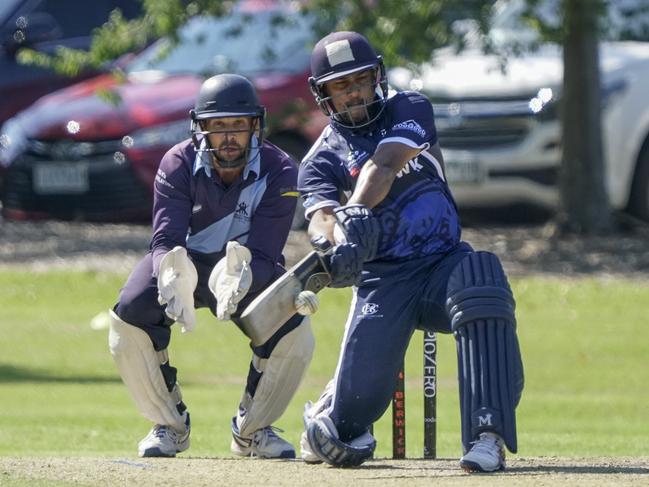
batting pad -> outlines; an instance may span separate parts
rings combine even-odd
[[[466,453],[481,432],[488,431],[498,433],[503,439],[509,450],[515,453],[517,449],[516,420],[515,409],[520,399],[523,387],[523,369],[516,331],[516,323],[514,314],[515,302],[500,262],[496,256],[487,252],[477,252],[464,258],[451,273],[447,289],[447,310],[451,318],[458,351],[458,370],[460,389],[460,402],[462,422],[462,442]]]
[[[157,424],[170,426],[178,431],[186,431],[186,425],[182,415],[178,412],[176,405],[178,398],[168,391],[161,369],[161,358],[154,348],[148,335],[142,330],[121,320],[114,311],[110,310],[111,321],[109,335],[109,347],[122,379],[141,414],[149,420]]]
[[[245,392],[240,405],[247,411],[238,424],[241,436],[249,437],[257,430],[270,425],[283,414],[301,382],[311,360],[315,344],[309,317],[304,317],[300,325],[283,337],[277,344],[267,360],[253,355],[253,365],[262,374],[253,398]]]

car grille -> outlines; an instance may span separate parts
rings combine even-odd
[[[529,98],[524,97],[517,99],[490,99],[478,100],[432,99],[433,104],[439,141],[442,148],[467,149],[476,149],[519,144],[530,132],[531,124],[535,123],[535,117],[529,107]]]
[[[58,141],[46,141],[35,139],[30,139],[27,144],[26,153],[37,158],[49,160],[78,160],[82,158],[91,157],[101,155],[114,155],[115,152],[119,152],[124,150],[121,140],[112,140],[92,142]]]
[[[141,220],[150,218],[152,201],[151,193],[137,176],[126,158],[117,162],[115,158],[115,148],[120,146],[116,141],[92,143],[92,156],[76,157],[69,152],[46,150],[54,147],[53,143],[37,141],[30,141],[27,151],[10,166],[5,176],[3,203],[4,208],[36,213],[53,217],[67,219],[108,220],[116,221],[125,220]],[[70,194],[60,193],[47,194],[37,193],[34,188],[34,167],[38,164],[43,165],[61,163],[81,163],[87,165],[88,190]],[[55,157],[66,154],[70,157]]]

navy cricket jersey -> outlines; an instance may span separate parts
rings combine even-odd
[[[459,244],[461,231],[456,206],[446,182],[442,166],[428,149],[437,142],[432,104],[417,92],[399,92],[388,98],[379,120],[371,127],[371,131],[362,132],[344,128],[334,122],[325,128],[319,139],[305,157],[299,171],[298,187],[302,195],[307,218],[317,209],[325,207],[337,207],[352,194],[362,166],[374,153],[380,144],[388,142],[398,142],[421,150],[418,156],[409,161],[397,175],[386,198],[372,210],[374,214],[380,219],[383,233],[376,260],[410,259],[435,254],[444,254]]]
[[[264,141],[260,150],[253,150],[242,174],[229,186],[225,186],[212,166],[210,153],[196,151],[190,139],[171,148],[162,159],[154,183],[153,232],[151,244],[154,273],[158,270],[160,261],[166,252],[179,245],[186,247],[193,259],[208,265],[214,265],[224,256],[226,242],[235,240],[249,248],[253,258],[251,264],[253,282],[250,292],[255,292],[266,286],[275,274],[275,265],[284,263],[282,253],[290,228],[297,200],[297,166],[289,156],[271,143]],[[256,138],[250,147],[257,148]]]

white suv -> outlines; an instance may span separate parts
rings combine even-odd
[[[561,132],[556,105],[561,95],[563,62],[560,47],[544,43],[537,51],[510,58],[503,71],[500,57],[484,54],[479,47],[471,47],[457,54],[452,47],[436,51],[433,64],[423,65],[419,76],[401,67],[390,71],[390,83],[398,89],[416,89],[428,96],[434,105],[438,134],[446,164],[447,177],[460,207],[493,206],[524,202],[554,208],[558,202],[558,172],[561,159]],[[627,209],[637,216],[649,221],[649,43],[634,41],[603,41],[600,49],[602,124],[607,188],[612,206],[617,209]],[[523,28],[518,20],[522,1],[497,2],[491,37],[498,43],[534,36],[532,32]],[[619,7],[626,2],[621,1],[614,4]],[[551,5],[545,13],[552,15]]]

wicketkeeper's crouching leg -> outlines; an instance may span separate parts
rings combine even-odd
[[[232,420],[233,439],[231,445],[231,452],[240,456],[254,456],[262,458],[295,458],[295,448],[276,434],[277,429],[270,425],[283,414],[301,382],[311,360],[315,344],[309,318],[295,315],[271,337],[267,343],[259,347],[254,347],[247,383],[237,414]]]
[[[170,366],[166,349],[156,353],[149,335],[145,331],[122,320],[114,311],[110,310],[111,319],[109,337],[109,347],[122,379],[141,414],[155,424],[149,434],[139,443],[138,454],[142,457],[171,457],[189,448],[190,418],[182,399],[181,391],[176,379],[176,369]]]

